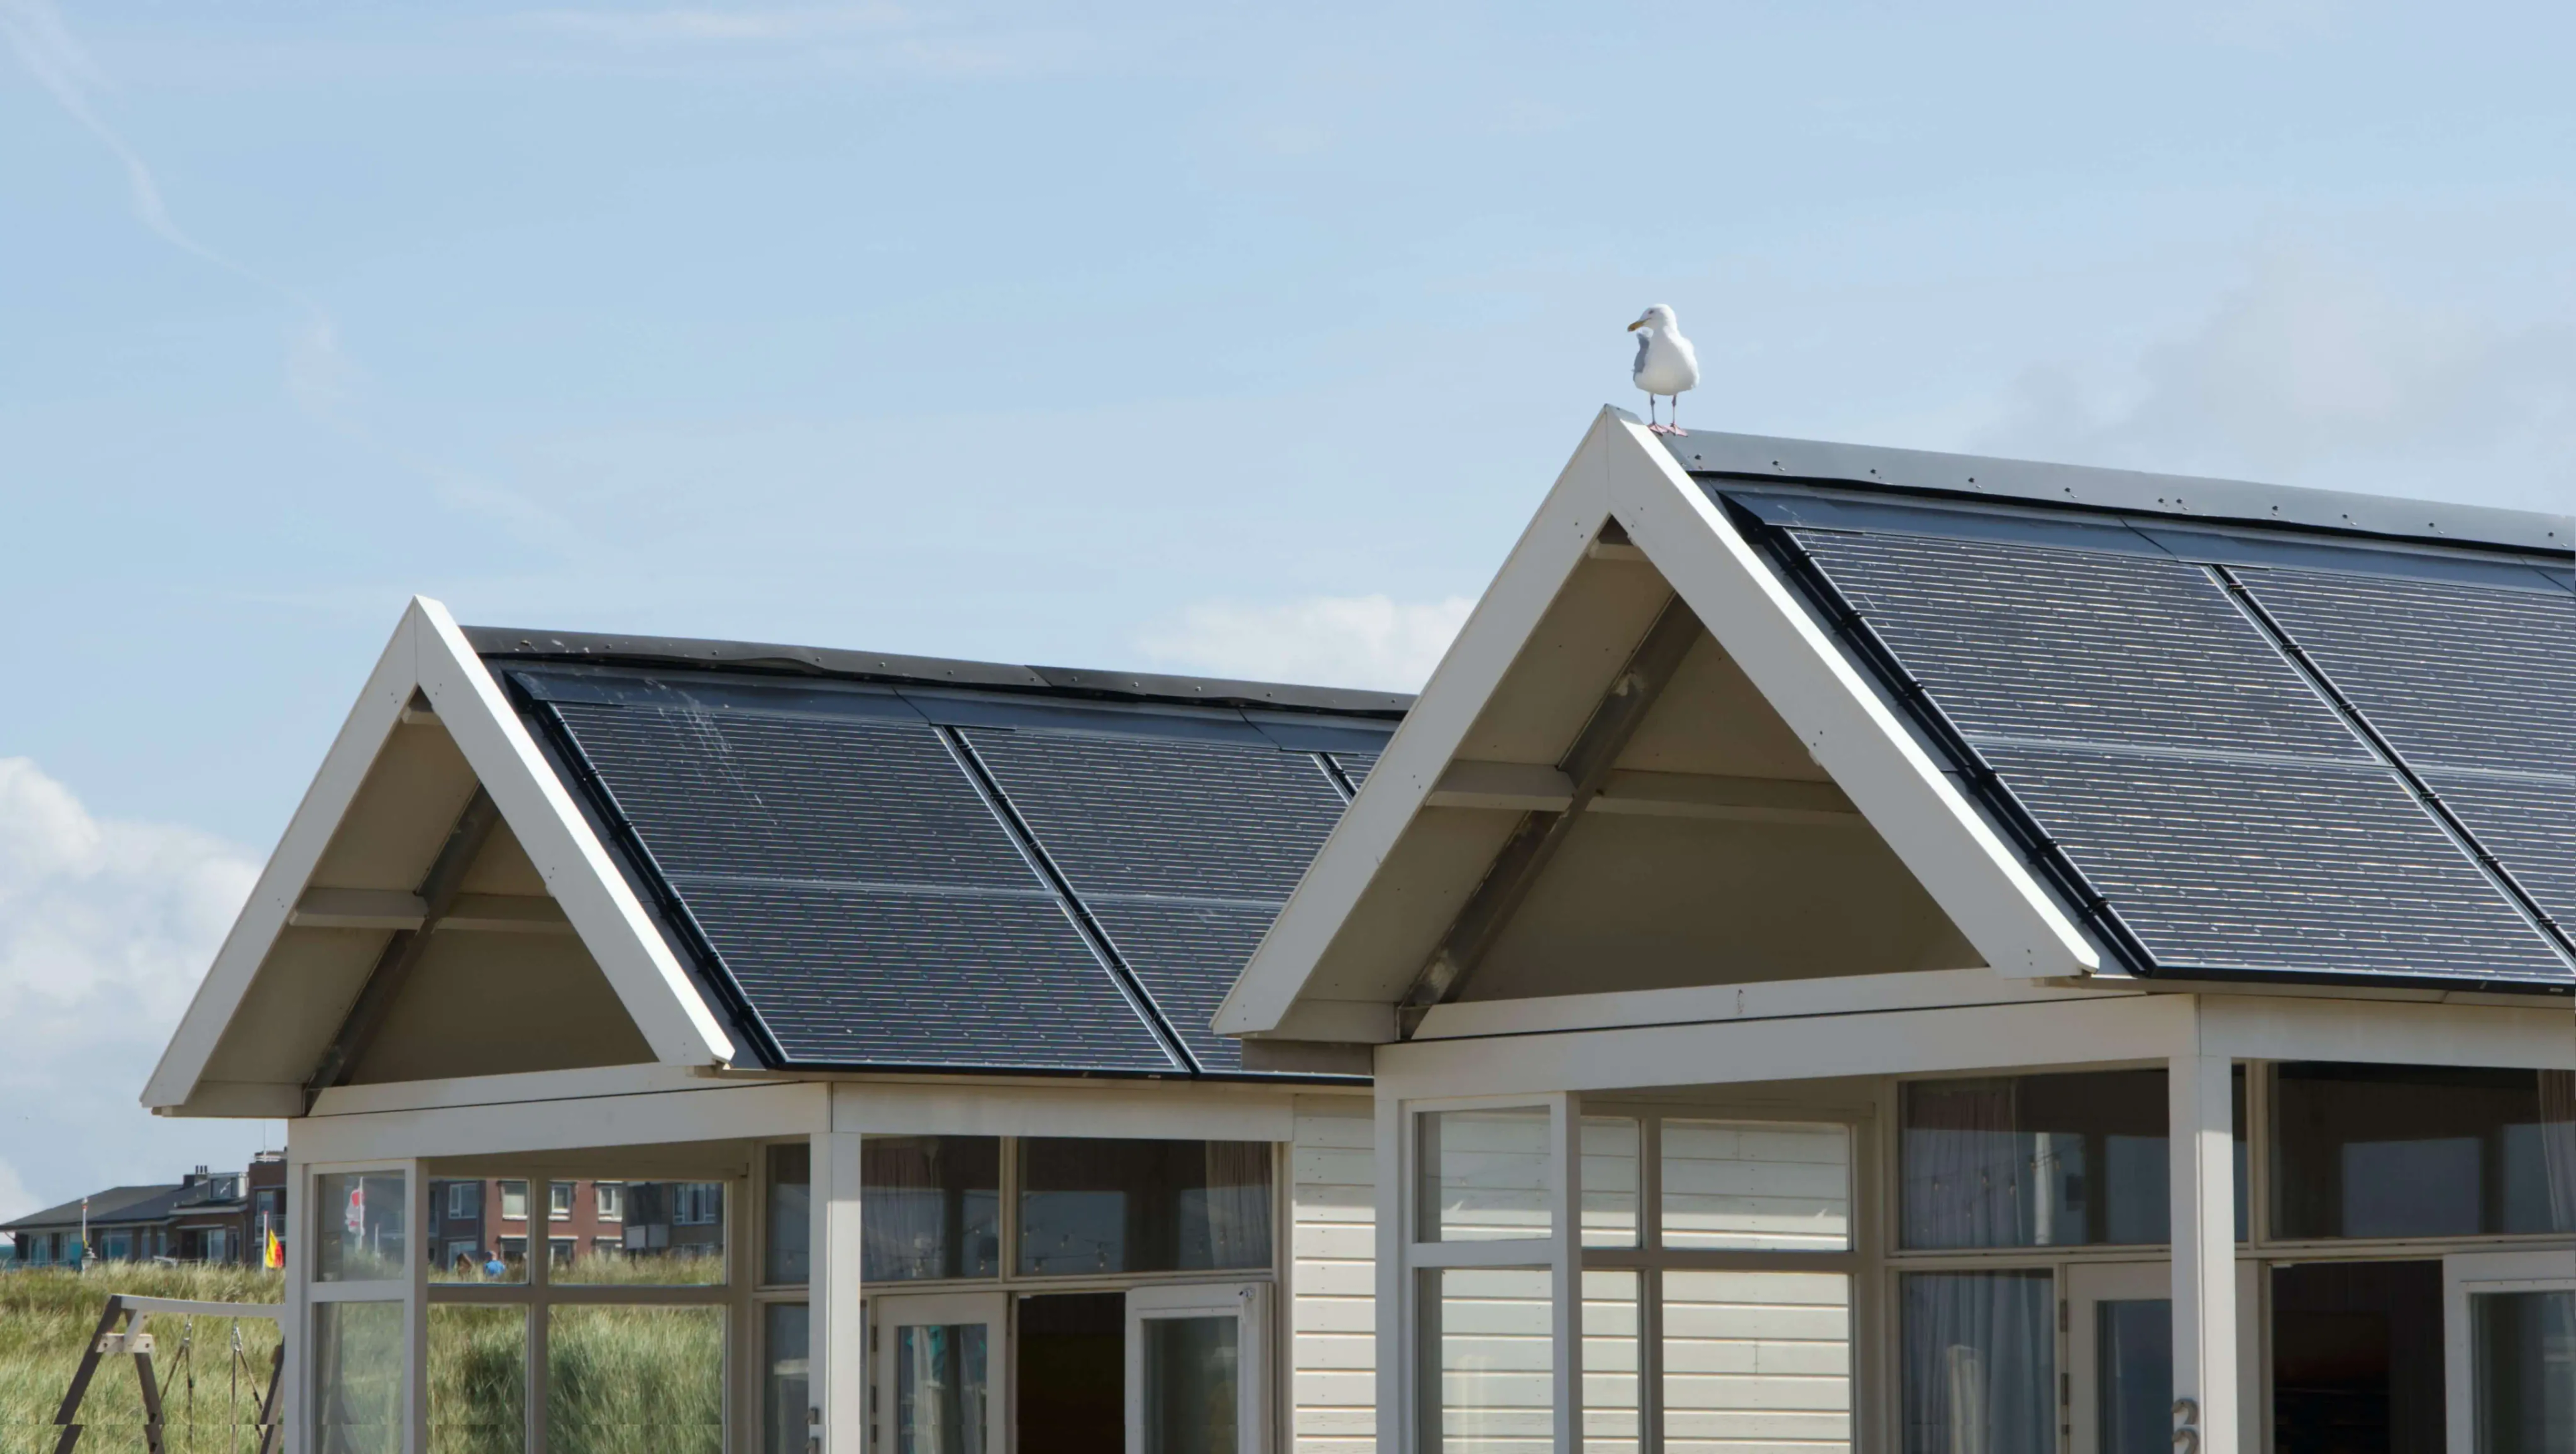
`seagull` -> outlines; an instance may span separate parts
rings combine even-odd
[[[1700,377],[1694,347],[1679,331],[1673,308],[1659,303],[1646,309],[1628,328],[1641,334],[1631,374],[1637,386],[1649,394],[1651,432],[1685,435],[1677,423],[1678,394],[1696,387]],[[1672,398],[1674,422],[1667,424],[1654,423],[1654,401],[1657,395]]]

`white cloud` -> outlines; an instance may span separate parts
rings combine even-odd
[[[1186,607],[1174,621],[1142,634],[1137,644],[1157,662],[1175,668],[1247,679],[1412,690],[1425,682],[1474,606],[1471,599],[1457,596],[1430,602],[1400,602],[1384,595],[1314,598],[1270,605],[1211,600]]]
[[[96,818],[69,788],[24,758],[0,758],[0,1006],[0,1127],[0,1219],[116,1182],[172,1179],[194,1162],[236,1163],[258,1135],[258,1128],[156,1120],[139,1109],[136,1095],[257,875],[256,857],[237,845],[187,827]]]

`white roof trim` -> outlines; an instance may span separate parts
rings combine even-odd
[[[1604,521],[1615,515],[1633,543],[1667,580],[1991,967],[2013,977],[2074,976],[2100,969],[2098,954],[1719,510],[1642,425],[1605,407],[1386,749],[1359,798],[1338,824],[1214,1019],[1218,1032],[1240,1035],[1280,1034],[1334,937],[1417,812]]]
[[[168,1044],[140,1099],[148,1108],[175,1108],[189,1103],[219,1042],[413,692],[425,694],[661,1064],[728,1065],[737,1055],[731,1039],[688,977],[577,806],[444,606],[417,596],[411,603]]]

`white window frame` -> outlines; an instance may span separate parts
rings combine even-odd
[[[618,1181],[599,1181],[593,1183],[594,1189],[596,1219],[602,1221],[622,1221],[625,1183]]]
[[[896,1449],[895,1429],[899,1408],[895,1380],[898,1341],[893,1332],[898,1327],[982,1324],[986,1331],[985,1416],[986,1454],[1000,1454],[1014,1446],[1007,1424],[1011,1400],[1006,1396],[1010,1295],[997,1288],[991,1291],[884,1294],[868,1298],[874,1415],[871,1448],[886,1450]]]
[[[414,1159],[347,1163],[305,1163],[290,1167],[290,1183],[305,1204],[294,1224],[303,1233],[301,1250],[290,1246],[290,1302],[299,1336],[288,1340],[319,1352],[314,1330],[320,1305],[344,1303],[394,1304],[400,1306],[403,1331],[399,1447],[407,1454],[418,1454],[427,1447],[425,1306],[429,1258],[424,1254],[429,1196],[425,1164]],[[403,1178],[407,1275],[396,1278],[323,1282],[318,1275],[325,1225],[341,1212],[317,1194],[321,1178],[351,1174],[397,1175]],[[311,1353],[289,1352],[303,1364],[293,1375],[301,1406],[289,1423],[290,1432],[321,1429],[317,1403],[325,1391],[312,1373],[319,1365]]]
[[[446,1183],[446,1201],[445,1218],[450,1221],[467,1220],[478,1216],[480,1208],[480,1194],[482,1185],[480,1181],[451,1181]]]
[[[2444,1256],[2444,1324],[2447,1442],[2449,1454],[2474,1454],[2476,1443],[2475,1377],[2473,1331],[2469,1322],[2470,1298],[2483,1294],[2534,1292],[2576,1293],[2576,1250],[2532,1250],[2452,1253]]]
[[[569,1221],[573,1219],[579,1182],[551,1181],[547,1184],[548,1221]]]
[[[1267,1454],[1271,1421],[1269,1398],[1271,1354],[1268,1344],[1270,1284],[1263,1282],[1243,1282],[1163,1285],[1131,1288],[1126,1294],[1125,1365],[1125,1447],[1128,1454],[1144,1454],[1144,1326],[1145,1321],[1233,1318],[1237,1334],[1237,1402],[1238,1454]]]

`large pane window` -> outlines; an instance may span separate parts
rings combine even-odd
[[[559,1305],[551,1309],[547,1342],[546,1420],[548,1454],[629,1454],[638,1449],[662,1454],[722,1454],[725,1369],[725,1309],[715,1306]]]
[[[317,1257],[314,1277],[321,1282],[376,1281],[407,1277],[405,1176],[399,1171],[323,1174],[315,1179],[317,1199]],[[125,1255],[111,1250],[110,1257]]]
[[[405,1306],[398,1302],[327,1302],[314,1305],[313,1421],[319,1454],[395,1454],[402,1446]]]
[[[1450,1269],[1425,1270],[1420,1298],[1421,1370],[1428,1386],[1423,1389],[1421,1447],[1428,1454],[1544,1454],[1553,1439],[1553,1351],[1551,1333],[1551,1273],[1545,1269]]]
[[[1581,1276],[1583,1301],[1582,1314],[1583,1449],[1586,1454],[1636,1454],[1642,1447],[1640,1273],[1632,1270],[1586,1270]]]
[[[810,1142],[770,1145],[765,1155],[767,1222],[763,1254],[763,1282],[772,1285],[806,1284],[810,1274],[811,1205],[810,1200]]]
[[[1901,1281],[1900,1447],[1903,1454],[2057,1454],[2054,1281],[2047,1270],[2014,1271],[1906,1274]]]
[[[1550,1140],[1551,1112],[1544,1106],[1421,1113],[1418,1122],[1420,1241],[1463,1241],[1541,1239],[1551,1235],[1552,1163]]]
[[[998,1137],[868,1137],[861,1142],[863,1283],[998,1276],[1000,1271],[1001,1152]]]
[[[1085,1139],[1033,1139],[1020,1142],[1019,1271],[1023,1276],[1263,1268],[1271,1262],[1271,1157],[1268,1143]]]
[[[2422,1237],[2576,1231],[2576,1074],[2525,1070],[2290,1063],[2275,1070],[2275,1232],[2285,1238]]]
[[[1793,1448],[1817,1454],[1850,1449],[1852,1436],[1850,1278],[1838,1273],[1674,1270],[1662,1273],[1662,1385],[1667,1454],[1711,1454],[1749,1448]]]
[[[766,1454],[806,1454],[810,1403],[809,1304],[784,1302],[763,1304],[762,1448]]]
[[[2474,1376],[2475,1454],[2561,1454],[2576,1447],[2576,1294],[2559,1290],[2474,1295],[2470,1298]]]
[[[1843,1251],[1850,1242],[1851,1137],[1846,1126],[1666,1118],[1661,1125],[1661,1238],[1665,1247],[1755,1250]]]
[[[432,1305],[427,1312],[429,1450],[434,1454],[520,1454],[526,1443],[527,1309],[517,1306]]]
[[[616,1238],[602,1237],[585,1244],[574,1238],[555,1238],[549,1245],[551,1281],[568,1286],[608,1284],[718,1286],[727,1280],[723,1183],[630,1181],[622,1183],[620,1227]],[[554,1183],[558,1199],[568,1206],[572,1183]]]
[[[2005,1247],[2159,1244],[2170,1240],[2167,1075],[2162,1069],[1909,1082],[1902,1090],[1900,1220],[1902,1246],[1918,1250]],[[2236,1237],[2245,1237],[2246,1211],[2242,1072],[2235,1094]]]
[[[1631,1118],[1587,1116],[1581,1122],[1582,1172],[1582,1244],[1587,1247],[1624,1248],[1638,1246],[1640,1205],[1639,1178],[1641,1140],[1639,1123]]]

